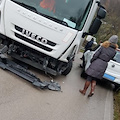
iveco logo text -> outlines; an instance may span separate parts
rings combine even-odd
[[[38,41],[39,42],[43,42],[41,43],[47,44],[47,39],[44,38],[33,33],[24,29],[22,29],[22,34],[26,35],[27,36],[32,38],[33,39]]]

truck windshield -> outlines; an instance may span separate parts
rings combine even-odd
[[[59,23],[64,25],[75,29],[80,30],[82,29],[86,20],[92,4],[93,0],[10,0],[32,11],[37,13],[38,14],[43,15],[43,16],[48,18]]]

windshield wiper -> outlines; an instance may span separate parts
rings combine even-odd
[[[38,11],[36,10],[37,9],[24,3],[13,0],[10,0],[22,6],[23,7],[24,7],[36,13],[38,13]]]
[[[49,16],[41,13],[37,13],[49,19],[61,24],[67,26],[68,28],[68,26],[67,22],[64,21],[56,18],[54,17]]]

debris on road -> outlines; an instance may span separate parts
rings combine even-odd
[[[53,81],[53,80],[49,82],[47,81],[43,81],[43,82],[32,73],[29,71],[24,67],[11,60],[5,56],[4,52],[5,54],[7,51],[7,46],[4,46],[4,47],[0,49],[0,67],[5,70],[7,70],[19,76],[32,83],[33,85],[42,89],[44,89],[48,88],[50,90],[57,91],[61,91],[61,87],[58,83]]]

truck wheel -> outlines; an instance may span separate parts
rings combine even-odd
[[[71,60],[68,67],[64,72],[63,70],[62,75],[66,75],[65,76],[70,73],[70,72],[72,68],[73,62]]]

